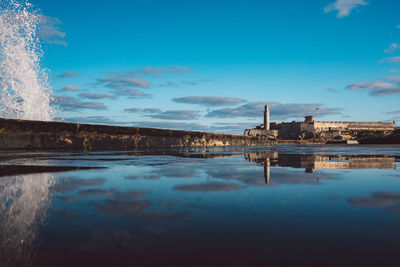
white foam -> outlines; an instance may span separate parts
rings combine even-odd
[[[0,87],[1,91],[0,100],[0,116],[10,118],[32,120],[53,120],[56,114],[56,110],[51,106],[52,94],[52,89],[48,83],[48,76],[46,70],[41,66],[40,61],[42,55],[42,51],[37,33],[38,26],[42,21],[44,17],[34,10],[28,1],[6,0],[1,0],[0,9]]]

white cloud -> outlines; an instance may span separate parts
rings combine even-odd
[[[177,66],[159,67],[155,67],[147,66],[142,68],[124,72],[115,72],[114,75],[120,77],[126,77],[124,78],[131,77],[129,78],[136,77],[142,77],[148,75],[157,77],[161,77],[164,74],[170,74],[179,75],[189,73],[193,70],[192,69],[184,66]]]
[[[129,99],[141,98],[144,97],[149,98],[153,96],[149,94],[147,94],[141,91],[136,88],[127,88],[129,89],[124,89],[114,90],[115,95],[118,96],[125,96]]]
[[[168,120],[194,120],[199,118],[200,116],[199,112],[190,110],[171,110],[163,111],[157,108],[144,108],[146,109],[138,108],[128,108],[123,110],[126,112],[133,113],[149,114],[148,115],[144,115],[145,117],[149,117],[157,119]]]
[[[188,73],[192,71],[190,68],[182,66],[170,66],[161,68],[157,67],[151,67],[147,66],[142,68],[136,69],[129,71],[111,72],[107,75],[99,78],[93,83],[92,82],[92,87],[103,86],[107,88],[112,89],[114,94],[118,96],[128,96],[129,98],[146,97],[151,97],[151,95],[143,93],[136,88],[143,88],[141,89],[149,88],[154,84],[149,81],[147,77],[159,79],[161,77],[165,74],[176,75],[180,75]],[[178,84],[172,81],[167,81],[164,83],[159,83],[159,86],[164,87],[178,87]]]
[[[206,106],[230,106],[246,102],[246,100],[238,98],[225,97],[211,96],[186,96],[188,97],[175,98],[171,99],[175,102],[179,103],[194,104]]]
[[[83,75],[81,73],[77,73],[69,71],[65,71],[65,72],[56,76],[59,78],[63,78],[74,77]]]
[[[341,18],[349,16],[352,10],[359,7],[360,6],[364,6],[368,4],[365,0],[336,0],[336,1],[330,4],[324,8],[324,12],[327,13],[334,11],[338,11],[337,18]]]
[[[301,118],[307,115],[312,115],[318,112],[319,116],[333,115],[337,115],[341,113],[341,110],[338,108],[325,108],[322,104],[314,103],[291,103],[285,104],[274,102],[250,102],[235,108],[225,108],[213,110],[208,113],[205,117],[226,118],[235,118],[239,117],[256,118],[261,118],[264,110],[264,105],[268,104],[270,108],[271,118],[280,120],[293,119]]]
[[[396,52],[396,51],[400,51],[400,45],[396,43],[391,43],[393,44],[390,44],[388,48],[384,50],[384,53],[390,54]]]
[[[79,111],[84,109],[103,110],[107,110],[107,108],[103,103],[99,102],[83,102],[78,99],[78,98],[67,96],[56,96],[54,100],[52,102],[58,106],[58,107],[64,111]]]
[[[148,113],[160,113],[162,112],[161,109],[157,108],[147,108],[143,109],[143,112]]]
[[[117,97],[110,93],[105,94],[95,93],[82,93],[78,95],[82,98],[93,99],[116,99]]]
[[[365,91],[369,92],[370,95],[375,96],[388,96],[393,95],[400,94],[400,86],[391,83],[380,81],[373,81],[371,82],[360,82],[351,84],[347,86],[347,90],[348,89],[356,91]]]
[[[102,83],[107,87],[113,89],[121,89],[135,87],[147,88],[151,85],[148,81],[137,78],[131,78],[111,77],[103,77],[105,78],[100,78],[99,77],[98,82]]]
[[[158,110],[155,112],[149,112],[153,114],[150,114],[145,116],[150,117],[155,119],[170,120],[195,120],[199,118],[200,116],[199,112],[190,110],[172,110],[162,111]]]
[[[124,109],[124,112],[135,113],[137,113],[141,111],[143,109],[139,108],[128,108]]]
[[[64,32],[60,29],[63,23],[57,18],[53,17],[42,16],[42,22],[39,26],[38,31],[38,35],[40,39],[47,43],[66,46],[68,44],[65,40],[66,33]]]
[[[385,79],[393,83],[397,83],[400,84],[400,76],[387,76],[389,77],[385,77]]]
[[[60,90],[63,91],[71,91],[75,92],[80,90],[80,88],[76,86],[68,85],[64,87]]]
[[[385,63],[386,62],[400,64],[400,56],[396,56],[394,57],[390,57],[380,60],[381,63]]]
[[[332,93],[336,93],[339,91],[337,89],[331,88],[327,88],[326,91]]]
[[[138,121],[136,122],[132,122],[133,126],[138,127],[158,128],[169,129],[183,130],[194,131],[207,131],[209,130],[208,126],[199,124],[197,123],[175,122],[165,121]]]
[[[163,87],[179,87],[179,85],[174,82],[170,81],[167,81],[167,82],[163,84],[159,84],[158,86]]]
[[[384,113],[387,114],[393,114],[391,115],[396,114],[400,114],[400,110],[393,110],[395,111],[389,111]]]
[[[149,75],[160,76],[164,73],[179,74],[184,74],[192,71],[190,68],[182,66],[171,66],[164,68],[151,67],[147,66],[140,70],[137,71],[143,75]]]

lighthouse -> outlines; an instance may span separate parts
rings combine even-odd
[[[268,105],[265,105],[264,118],[264,130],[270,130],[269,112],[269,110]]]

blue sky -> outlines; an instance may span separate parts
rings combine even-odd
[[[262,122],[262,107],[266,102],[271,105],[271,121],[284,121],[301,120],[304,115],[314,114],[321,120],[395,121],[400,125],[400,2],[395,0],[325,0],[293,1],[176,1],[147,0],[143,1],[121,1],[31,0],[33,4],[49,17],[48,25],[41,30],[44,54],[43,63],[49,70],[59,109],[59,117],[70,121],[138,126],[239,133],[246,127],[253,127]]]

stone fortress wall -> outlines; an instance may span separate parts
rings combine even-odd
[[[269,118],[269,110],[266,105],[264,113],[264,123],[253,129],[247,129],[243,132],[245,136],[255,136],[266,137],[272,139],[319,139],[332,140],[355,139],[362,133],[375,133],[386,136],[392,133],[395,129],[395,122],[357,122],[335,121],[315,121],[313,116],[306,116],[304,122],[278,122],[268,123],[267,127],[263,126],[267,120],[265,118]]]
[[[317,132],[333,130],[348,131],[389,131],[387,130],[393,131],[395,126],[393,122],[337,122],[331,121],[333,122],[327,121],[323,122],[319,121],[314,121],[313,124],[314,131]]]

